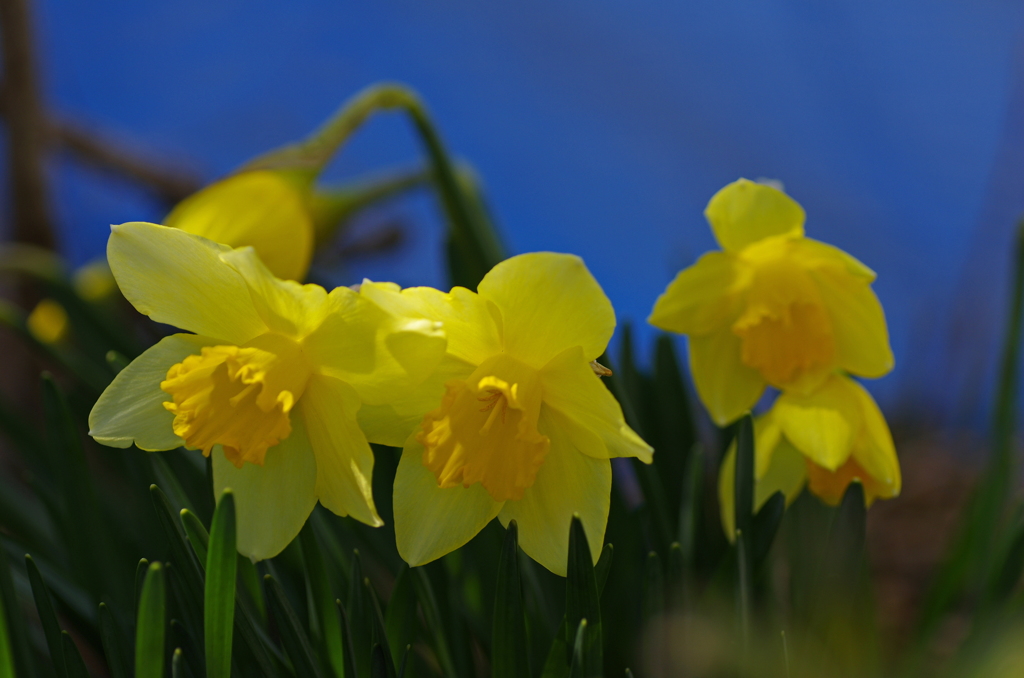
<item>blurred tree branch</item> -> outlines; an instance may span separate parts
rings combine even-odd
[[[46,126],[36,74],[32,41],[31,11],[28,0],[0,0],[0,36],[5,74],[2,90],[8,130],[7,140],[11,206],[13,223],[12,240],[54,249],[55,240],[48,200],[48,190],[44,164],[46,141]]]
[[[173,205],[201,188],[203,182],[191,173],[162,166],[126,150],[77,124],[69,121],[49,120],[47,127],[47,139],[54,150],[68,152],[81,162],[128,178],[148,189],[158,198],[169,205]]]
[[[48,184],[45,165],[47,155],[52,152],[67,152],[81,162],[122,176],[144,186],[163,202],[174,204],[198,189],[202,181],[188,173],[163,167],[131,153],[96,135],[79,124],[55,118],[47,114],[41,99],[39,80],[36,70],[30,0],[0,0],[0,37],[5,77],[0,90],[0,113],[6,120],[8,131],[8,159],[12,221],[12,240],[52,249],[56,246],[53,222],[48,200]]]

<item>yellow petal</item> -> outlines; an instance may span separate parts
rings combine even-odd
[[[298,185],[277,173],[266,171],[251,171],[234,175],[211,185],[179,203],[165,219],[165,224],[232,247],[253,246],[260,258],[277,277],[290,280],[302,280],[307,272],[313,248],[313,225],[303,192]]]
[[[253,304],[265,324],[274,331],[298,339],[303,338],[319,326],[331,309],[327,292],[323,287],[313,284],[302,285],[292,280],[283,280],[276,277],[260,259],[251,247],[224,252],[220,257],[242,277],[249,289]],[[332,297],[342,295],[356,295],[350,288],[342,287],[334,291]]]
[[[359,424],[370,442],[402,448],[410,434],[417,431],[425,414],[438,408],[446,391],[445,384],[452,379],[465,380],[476,370],[474,365],[455,358],[449,354],[442,359],[437,368],[425,381],[409,391],[407,395],[390,403],[379,405],[364,404],[359,410],[358,415]]]
[[[741,357],[741,340],[726,326],[712,334],[689,337],[689,364],[698,395],[716,424],[723,426],[735,420],[754,406],[763,393],[766,383],[759,372],[743,364]]]
[[[525,553],[555,574],[566,576],[569,534],[572,517],[576,512],[580,515],[594,562],[599,558],[603,545],[610,503],[612,475],[610,461],[587,456],[574,447],[571,435],[557,427],[549,416],[542,415],[540,430],[551,438],[550,449],[533,485],[526,490],[522,500],[506,502],[498,517],[505,526],[514,518],[519,525],[519,543]]]
[[[201,335],[217,338],[228,344],[242,345],[268,329],[253,306],[247,285],[238,273],[220,258],[229,248],[177,229],[137,222],[113,226],[107,249],[108,262],[122,292],[137,310],[156,321]]]
[[[818,389],[806,395],[785,391],[775,402],[772,413],[785,435],[793,445],[813,462],[830,471],[834,471],[847,461],[863,424],[862,405],[855,381],[833,374]]]
[[[316,376],[311,378],[300,402],[301,413],[310,443],[315,453],[317,470],[316,493],[321,504],[339,516],[350,515],[361,522],[375,527],[383,525],[374,505],[371,482],[374,462],[373,453],[355,418],[360,402],[354,390],[344,382],[328,377]]]
[[[301,417],[294,417],[292,434],[267,451],[263,466],[245,462],[239,470],[227,459],[219,447],[212,451],[214,492],[218,497],[224,488],[233,488],[237,513],[237,549],[242,555],[258,560],[275,557],[297,536],[316,503],[317,464]]]
[[[468,289],[455,286],[449,294],[427,287],[417,287],[402,289],[393,284],[364,281],[360,288],[360,294],[374,301],[378,306],[395,315],[424,318],[441,322],[448,341],[447,353],[461,360],[476,365],[502,351],[500,329],[496,322],[500,317],[494,304]]]
[[[163,406],[172,398],[159,387],[170,367],[183,361],[187,356],[199,353],[203,347],[218,344],[217,340],[194,335],[176,334],[162,339],[133,361],[116,376],[97,401],[89,416],[90,435],[98,442],[112,447],[127,448],[134,443],[141,449],[149,451],[168,450],[184,445],[184,441],[172,431],[174,415]]]
[[[805,458],[788,441],[778,436],[778,427],[772,424],[757,426],[770,417],[759,418],[754,425],[762,430],[761,435],[755,434],[755,465],[754,512],[758,511],[776,492],[783,491],[787,505],[794,501],[807,482],[807,464]],[[730,542],[735,540],[735,468],[736,446],[735,441],[729,448],[721,466],[719,478],[719,498],[720,514],[724,531]]]
[[[637,457],[645,463],[651,463],[653,448],[640,438],[625,422],[621,406],[591,368],[580,347],[575,347],[566,350],[541,370],[545,406],[557,411],[567,419],[565,429],[572,438],[575,446],[583,453],[596,458],[625,457]],[[586,432],[596,434],[595,442],[591,442]]]
[[[459,548],[470,540],[500,512],[503,503],[494,501],[481,485],[443,489],[439,487],[435,475],[422,464],[423,447],[411,437],[407,442],[397,470],[394,488],[394,514],[397,547],[402,558],[412,566],[423,565]]]
[[[603,353],[613,333],[616,324],[614,311],[609,300],[578,256],[541,252],[517,256],[497,264],[479,284],[479,295],[494,303],[500,312],[505,352],[539,370],[561,352],[573,346],[581,346],[588,360],[596,359]]]
[[[880,377],[892,370],[894,363],[884,312],[880,303],[870,285],[870,279],[850,272],[850,267],[841,263],[834,262],[830,265],[821,263],[808,271],[818,288],[822,302],[831,322],[839,366],[856,375],[872,378]]]
[[[877,276],[875,272],[853,256],[834,246],[809,238],[802,238],[790,243],[790,255],[803,269],[812,270],[824,267],[838,268],[858,279],[869,283],[874,281]]]
[[[901,472],[892,436],[884,417],[874,400],[862,385],[850,380],[852,387],[861,406],[863,425],[861,436],[854,447],[853,454],[859,465],[871,476],[875,483],[872,487],[878,496],[888,498],[898,496],[901,490]]]
[[[804,211],[798,203],[778,189],[744,179],[739,180],[723,188],[712,197],[705,211],[705,215],[719,243],[724,250],[735,252],[766,237],[775,236],[799,237],[803,235]]]
[[[739,300],[736,294],[750,279],[740,260],[727,252],[710,252],[705,254],[692,266],[680,271],[656,302],[648,322],[663,330],[684,334],[704,334],[712,332],[731,320],[737,313]]]
[[[310,360],[322,374],[340,379],[354,387],[363,402],[372,405],[387,404],[406,397],[434,371],[445,354],[446,340],[440,323],[428,319],[392,315],[367,298],[347,288],[337,288],[330,293],[330,312],[319,326],[305,339],[304,346]]]

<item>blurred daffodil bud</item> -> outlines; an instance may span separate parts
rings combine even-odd
[[[302,281],[308,270],[313,250],[314,234],[313,220],[308,205],[308,184],[305,179],[284,171],[264,170],[251,170],[232,175],[205,188],[179,203],[165,219],[165,224],[234,248],[252,246],[261,260],[274,275],[282,279]]]
[[[29,332],[40,342],[46,344],[55,344],[59,342],[67,335],[69,328],[69,321],[67,313],[62,305],[55,300],[47,298],[40,301],[29,315],[26,322]]]
[[[72,285],[77,295],[85,301],[96,303],[105,300],[117,291],[116,282],[105,258],[91,261],[75,270],[72,277]]]

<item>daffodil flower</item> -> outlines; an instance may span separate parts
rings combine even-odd
[[[522,550],[554,573],[565,575],[572,514],[580,514],[595,561],[601,551],[608,513],[612,478],[610,457],[637,457],[649,464],[653,450],[626,425],[619,405],[590,364],[603,353],[615,327],[615,314],[607,297],[578,257],[547,252],[516,256],[495,266],[479,284],[479,294],[457,286],[448,294],[428,288],[399,289],[395,286],[364,282],[361,293],[381,303],[442,322],[448,338],[447,355],[438,370],[412,397],[385,407],[365,407],[359,418],[371,441],[404,447],[394,487],[395,528],[399,553],[412,566],[425,564],[464,545],[496,516],[504,524],[517,520]]]
[[[901,491],[901,473],[892,437],[883,415],[870,395],[860,384],[846,376],[833,374],[817,389],[810,394],[782,393],[768,413],[755,419],[755,490],[754,507],[756,511],[774,494],[781,490],[791,503],[805,486],[830,506],[839,504],[850,482],[857,480],[862,484],[868,507],[877,498],[893,498]],[[734,534],[734,483],[736,446],[732,443],[722,464],[719,480],[719,493],[723,527],[731,540]]]
[[[704,212],[722,249],[702,256],[695,265],[681,271],[657,301],[648,322],[662,329],[689,335],[690,367],[698,394],[716,423],[722,426],[738,418],[756,403],[767,385],[806,393],[814,390],[837,369],[871,379],[888,373],[894,365],[883,309],[870,286],[876,274],[844,251],[804,236],[804,211],[792,198],[772,187],[741,179],[717,192]]]
[[[251,170],[229,176],[208,186],[180,202],[163,221],[166,226],[175,227],[233,248],[251,246],[272,274],[282,279],[302,281],[308,271],[314,246],[314,224],[307,197],[309,191],[305,179],[283,171]]]
[[[177,229],[140,223],[113,226],[106,253],[122,294],[144,315],[195,334],[174,334],[161,340],[121,371],[98,400],[90,415],[90,435],[105,445],[160,451],[184,446],[213,456],[214,489],[234,488],[237,506],[239,552],[259,560],[280,552],[297,534],[318,500],[330,510],[371,525],[381,525],[371,493],[373,454],[355,418],[362,403],[381,405],[427,378],[444,355],[445,340],[437,322],[399,315],[347,287],[326,292],[324,288],[275,279],[250,247],[235,250]]]

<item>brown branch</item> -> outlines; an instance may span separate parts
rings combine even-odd
[[[48,201],[48,190],[44,162],[46,143],[46,120],[43,114],[35,68],[32,41],[34,35],[29,0],[0,0],[0,36],[5,74],[4,91],[6,102],[8,130],[8,160],[13,226],[13,240],[52,249],[56,245]]]
[[[132,153],[116,143],[79,124],[66,120],[48,119],[42,128],[45,150],[69,153],[83,164],[115,174],[140,184],[168,204],[175,204],[202,187],[202,181],[193,173],[178,169],[163,166],[146,158],[142,155]],[[8,117],[10,111],[6,87],[0,86],[0,116]]]
[[[81,162],[122,176],[143,185],[163,201],[169,204],[174,204],[200,189],[203,185],[200,179],[188,172],[162,167],[139,156],[131,154],[78,125],[67,121],[49,121],[48,138],[54,149],[71,153]]]

